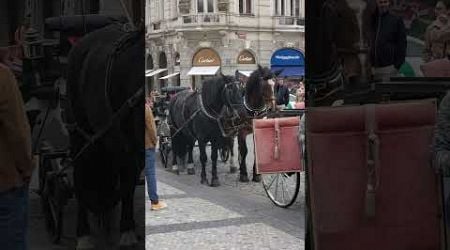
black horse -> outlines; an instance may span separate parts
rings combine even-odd
[[[221,185],[217,176],[217,166],[218,150],[224,146],[225,138],[233,136],[237,132],[238,128],[246,114],[239,89],[238,83],[234,77],[221,75],[221,76],[204,81],[201,92],[185,91],[178,93],[171,101],[169,108],[169,123],[171,127],[171,132],[174,155],[181,160],[183,165],[186,153],[190,152],[190,161],[192,161],[192,151],[195,141],[199,141],[200,157],[202,166],[201,181],[202,184],[208,184],[205,170],[207,157],[206,152],[206,144],[211,141],[212,177],[211,186],[215,187]],[[189,171],[193,171],[192,167]]]
[[[130,244],[136,243],[133,201],[135,188],[140,173],[144,165],[144,93],[143,89],[144,75],[144,30],[131,31],[123,24],[113,24],[86,35],[70,52],[67,79],[67,91],[71,106],[75,126],[70,132],[71,148],[74,170],[74,184],[78,205],[78,219],[77,232],[79,247],[83,247],[83,243],[87,236],[95,235],[97,249],[113,249],[117,244],[116,240],[120,239],[122,245],[126,241]],[[97,223],[89,223],[92,214]],[[121,217],[118,213],[121,204]],[[119,228],[122,235],[118,238]]]

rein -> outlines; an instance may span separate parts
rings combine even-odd
[[[229,96],[225,92],[232,83],[227,83],[222,91],[222,98],[225,98],[226,102],[223,107],[220,113],[218,113],[213,110],[212,111],[216,114],[212,114],[207,111],[207,107],[203,104],[202,92],[196,92],[197,97],[198,101],[200,107],[188,118],[180,128],[178,128],[172,136],[173,137],[175,136],[185,128],[200,112],[204,114],[207,118],[209,118],[217,123],[223,137],[230,137],[234,134],[239,130],[239,126],[234,126],[231,128],[238,128],[230,133],[226,133],[222,120],[227,118],[225,114],[228,110],[227,106],[232,109],[233,113],[231,120],[233,120],[240,117],[237,112],[233,107],[241,104],[237,104],[231,103]],[[183,102],[182,111],[182,115],[184,114],[185,102]],[[189,135],[193,138],[195,136]],[[218,115],[216,116],[213,115]]]
[[[132,96],[128,98],[112,116],[108,123],[99,130],[94,134],[90,134],[80,127],[76,121],[74,120],[72,124],[66,125],[71,132],[76,131],[83,137],[86,142],[81,148],[74,156],[71,161],[74,162],[91,146],[100,139],[103,135],[107,133],[112,126],[116,124],[117,120],[118,120],[131,109],[137,105],[139,99],[144,92],[144,86],[141,86]],[[128,32],[113,44],[113,48],[109,54],[107,58],[107,64],[105,80],[105,95],[109,101],[108,91],[110,87],[109,81],[111,76],[112,66],[116,58],[124,48],[127,43],[134,38],[134,36],[130,36]],[[110,110],[112,109],[110,100],[107,105]],[[66,168],[62,168],[60,172],[64,171]]]

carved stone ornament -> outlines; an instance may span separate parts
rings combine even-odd
[[[218,0],[218,10],[221,12],[227,12],[229,8],[229,0]]]
[[[178,3],[179,8],[179,12],[182,14],[189,14],[190,12],[191,0],[179,0],[179,5]]]

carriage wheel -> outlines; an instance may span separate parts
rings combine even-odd
[[[57,168],[56,164],[57,164],[56,160],[46,159],[42,159],[39,166],[39,177],[40,191],[41,203],[45,221],[46,229],[49,237],[52,243],[59,243],[62,235],[63,227],[63,205],[57,197],[56,193],[58,188],[56,181],[56,175],[54,178],[51,173],[53,171]]]
[[[273,203],[278,207],[287,208],[295,202],[297,197],[300,190],[300,175],[299,171],[294,173],[286,173],[268,174],[262,175],[262,183],[265,191],[268,196]]]
[[[227,162],[229,158],[230,154],[230,150],[227,148],[222,148],[221,150],[220,148],[220,153],[221,161],[223,162]]]

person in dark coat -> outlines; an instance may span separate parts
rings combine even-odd
[[[276,105],[277,105],[279,109],[283,109],[285,107],[289,104],[289,89],[287,85],[282,81],[280,81],[276,87],[274,88],[276,88],[275,93],[276,91]]]
[[[371,22],[370,43],[370,57],[373,68],[374,79],[390,80],[389,78],[398,74],[400,68],[405,61],[407,45],[406,32],[403,19],[390,13],[390,0],[376,0],[376,11],[373,13]]]

